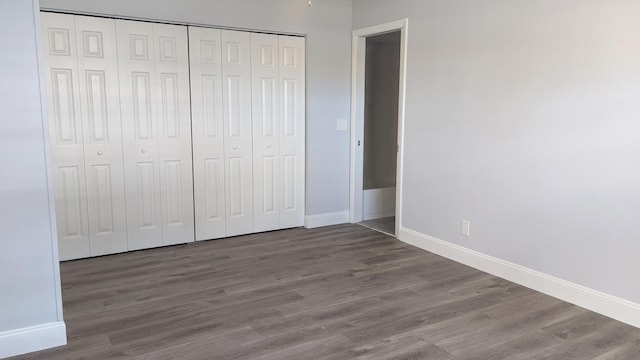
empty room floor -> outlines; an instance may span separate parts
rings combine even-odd
[[[640,330],[504,280],[407,245],[391,237],[358,225],[342,225],[309,230],[301,228],[61,263],[64,310],[69,342],[67,346],[22,356],[14,359],[405,359],[630,359],[640,357]]]

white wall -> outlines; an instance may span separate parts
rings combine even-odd
[[[2,112],[0,123],[0,358],[26,350],[35,349],[40,345],[39,338],[42,328],[51,329],[50,324],[59,323],[57,335],[65,336],[62,315],[57,251],[52,227],[49,191],[50,185],[47,174],[47,161],[45,145],[45,131],[42,112],[38,55],[36,46],[38,5],[26,0],[4,0],[0,5],[0,30],[5,36],[0,37],[0,44],[3,54],[0,58],[0,108]]]
[[[618,297],[640,304],[639,263],[640,245],[638,227],[640,212],[640,20],[640,2],[617,0],[527,0],[519,1],[353,0],[353,25],[356,29],[403,18],[409,18],[407,86],[402,226],[416,231]],[[471,238],[460,236],[460,222],[463,218],[471,220]]]
[[[338,118],[349,119],[350,81],[351,2],[344,0],[330,0],[314,1],[312,7],[307,7],[307,0],[272,0],[266,1],[244,0],[108,0],[41,0],[41,8],[45,9],[135,17],[185,23],[206,24],[219,26],[302,34],[307,35],[307,210],[308,215],[342,212],[348,209],[349,175],[349,132],[336,132],[336,122]]]

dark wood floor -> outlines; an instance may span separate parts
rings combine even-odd
[[[358,225],[342,225],[311,230],[296,229],[63,263],[61,267],[64,308],[69,344],[64,347],[15,358],[23,359],[421,359],[640,359],[640,330],[407,245],[391,237]]]
[[[395,234],[395,216],[391,216],[393,217],[389,217],[367,220],[365,220],[360,223],[362,225],[391,235]]]

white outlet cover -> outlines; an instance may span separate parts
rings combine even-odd
[[[468,237],[470,236],[470,221],[466,220],[463,219],[461,222],[461,234]]]

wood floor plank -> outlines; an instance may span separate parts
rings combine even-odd
[[[137,360],[164,360],[187,359],[218,359],[217,354],[229,351],[248,342],[256,341],[263,338],[249,327],[243,327],[235,330],[216,334],[206,332],[192,338],[188,341],[182,342],[178,344],[170,346],[157,345],[156,349],[131,358]]]
[[[455,359],[455,357],[432,343],[426,337],[412,332],[408,334],[406,333],[386,338],[350,349],[346,350],[342,353],[334,354],[326,358],[326,360],[352,359],[420,359],[446,360]]]
[[[474,269],[410,246],[391,237],[358,225],[340,225],[314,229],[299,228],[161,248],[62,263],[61,270],[64,312],[69,342],[67,346],[21,356],[13,359],[137,359],[261,359],[265,360],[338,359],[582,359],[640,359],[640,330]]]

